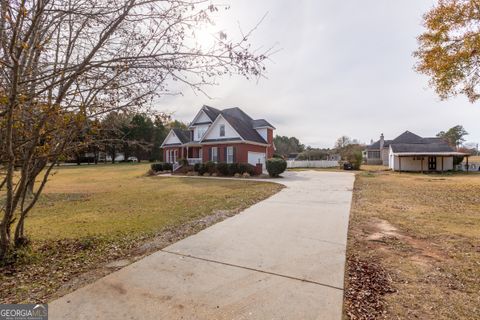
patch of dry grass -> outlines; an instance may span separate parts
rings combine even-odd
[[[113,260],[130,256],[154,239],[162,238],[162,245],[179,240],[278,192],[283,187],[272,183],[248,181],[180,178],[146,177],[149,164],[125,164],[72,167],[59,167],[49,182],[39,202],[26,222],[26,233],[33,242],[31,247],[19,253],[17,264],[0,267],[0,303],[45,302],[56,296],[56,292],[66,284],[74,282],[76,277],[100,267]],[[146,254],[143,248],[139,254]],[[158,244],[154,249],[159,250]]]
[[[384,171],[388,171],[389,169],[388,167],[381,165],[369,165],[363,164],[360,169],[360,170],[353,172],[371,172]],[[340,172],[344,172],[343,168],[342,168],[338,166],[337,167],[323,168],[290,168],[287,170],[292,171],[306,171],[310,170],[317,171],[329,171]]]
[[[385,309],[384,319],[474,319],[480,312],[480,221],[480,175],[471,174],[435,175],[428,175],[385,172],[378,172],[373,174],[359,174],[355,183],[354,198],[352,206],[348,248],[348,263],[352,265],[354,258],[379,263],[391,278],[395,293],[384,295]],[[347,289],[356,285],[346,278]]]

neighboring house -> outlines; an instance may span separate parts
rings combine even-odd
[[[203,106],[189,126],[188,130],[172,129],[162,144],[164,155],[164,161],[170,163],[177,163],[181,159],[187,159],[189,164],[204,163],[208,161],[232,163],[249,163],[253,165],[261,163],[264,169],[266,159],[272,157],[274,152],[273,137],[274,127],[264,119],[253,119],[239,108],[231,108],[220,110],[207,106]]]
[[[327,159],[325,160],[330,161],[339,161],[341,160],[341,156],[340,154],[332,153],[327,155]]]
[[[293,160],[297,159],[297,158],[299,154],[300,153],[291,153],[287,155],[287,160]]]
[[[416,171],[420,172],[427,171],[448,171],[454,169],[454,156],[468,156],[468,154],[458,152],[447,143],[444,139],[436,137],[421,137],[413,133],[407,131],[392,140],[385,140],[382,133],[380,139],[368,146],[364,153],[366,157],[366,163],[384,165],[395,171]]]

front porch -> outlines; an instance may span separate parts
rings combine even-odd
[[[187,146],[185,147],[184,148],[184,153],[185,157],[184,158],[188,161],[189,165],[194,165],[198,163],[202,163],[203,161],[203,151],[201,146]]]
[[[469,155],[467,154],[456,152],[446,152],[444,153],[396,153],[390,155],[390,168],[395,171],[422,172],[442,172],[454,170],[454,157],[465,157],[468,166],[468,159]]]
[[[165,152],[164,157],[165,162],[173,164],[178,164],[181,159],[186,159],[190,165],[194,165],[197,163],[203,163],[203,156],[202,147],[198,146],[182,146],[184,147],[165,148]]]

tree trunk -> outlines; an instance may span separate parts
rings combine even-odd
[[[16,227],[14,237],[14,244],[16,248],[24,246],[28,241],[26,237],[24,235],[24,227],[25,215],[21,215],[21,216]]]
[[[129,159],[130,153],[128,152],[130,152],[129,148],[128,143],[124,143],[123,151],[124,153],[124,161],[127,162],[128,157]]]
[[[8,223],[4,223],[6,222],[4,220],[0,225],[0,261],[3,261],[6,255],[8,254],[10,246],[10,239],[8,229]]]
[[[45,167],[47,164],[47,159],[40,159],[35,163],[31,176],[33,177],[27,184],[27,194],[28,196],[32,196],[34,192],[35,179]]]
[[[111,154],[111,159],[112,157],[111,163],[114,164],[115,164],[116,150],[115,145],[112,145]]]
[[[97,147],[94,147],[94,164],[97,165],[98,163],[99,152]]]

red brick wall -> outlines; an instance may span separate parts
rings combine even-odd
[[[203,146],[203,162],[209,161],[210,149],[212,147],[218,147],[218,152],[219,162],[226,162],[224,149],[229,146],[233,146],[235,149],[235,162],[240,163],[248,163],[248,151],[266,153],[266,146],[261,146],[243,143],[238,144],[217,144],[207,145]]]
[[[199,150],[202,148],[196,147],[190,147],[188,151],[189,153],[188,159],[189,158],[198,158],[199,156]],[[188,156],[184,157],[187,158],[187,157]],[[185,154],[186,156],[186,153]]]
[[[268,148],[267,157],[267,159],[273,157],[274,152],[273,139],[273,129],[267,129],[267,140],[270,145]]]
[[[253,152],[266,153],[267,159],[272,157],[274,152],[273,145],[273,130],[268,129],[268,140],[272,142],[270,147],[256,145],[244,143],[224,144],[216,144],[206,145],[202,146],[203,152],[203,163],[209,161],[210,149],[212,147],[218,147],[218,162],[226,162],[225,155],[225,148],[232,146],[235,148],[235,162],[240,163],[248,163],[248,153],[249,151]],[[184,153],[182,157],[182,147],[164,147],[163,150],[164,162],[167,158],[166,154],[167,150],[177,150],[178,153],[177,160],[184,158],[187,158],[186,148],[183,149]],[[194,147],[190,148],[189,147],[190,157],[195,158],[199,156],[199,148],[192,148]]]

